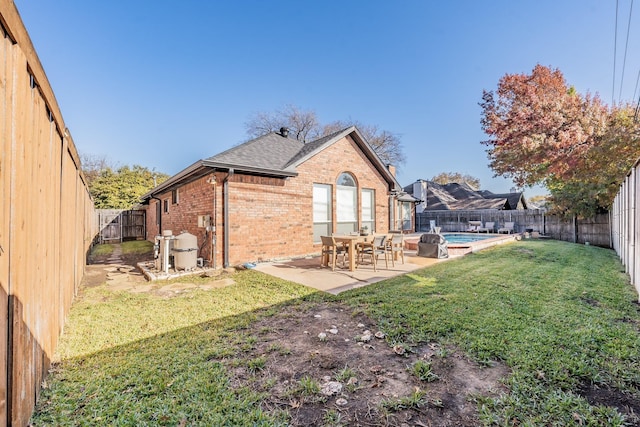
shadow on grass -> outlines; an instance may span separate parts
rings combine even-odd
[[[157,297],[119,293],[110,295],[103,289],[89,289],[84,300],[74,307],[76,316],[69,324],[71,338],[64,343],[63,351],[76,354],[54,364],[32,420],[34,425],[286,425],[282,416],[264,413],[260,407],[261,394],[248,388],[235,389],[231,384],[226,368],[220,361],[220,357],[241,358],[243,352],[251,346],[244,331],[257,319],[306,302],[326,298],[295,286],[285,286],[279,292],[268,292],[263,300],[243,301],[239,294],[250,294],[255,280],[260,280],[260,273],[242,272],[253,277],[235,292],[224,288],[213,292],[197,291],[166,300]],[[235,311],[237,307],[217,308],[216,304],[203,308],[211,299],[217,296],[228,304],[246,305],[251,308],[239,314],[224,316],[224,311]],[[95,323],[84,325],[84,311],[93,312]],[[186,326],[179,325],[201,318],[211,319]],[[165,319],[153,324],[153,312]],[[111,333],[98,330],[101,322],[103,328],[119,330]],[[159,328],[174,329],[163,332],[153,332]],[[210,311],[198,315],[194,310]],[[126,329],[136,330],[127,336]],[[142,339],[131,339],[136,336],[148,336]],[[98,342],[92,342],[92,334]],[[82,348],[84,342],[90,348]]]
[[[87,303],[76,304],[69,327],[70,336],[84,337],[66,341],[67,357],[57,364],[39,402],[33,425],[287,425],[289,418],[284,412],[265,412],[262,406],[267,390],[233,382],[232,361],[243,362],[257,346],[252,330],[257,320],[276,315],[286,317],[312,303],[341,302],[370,317],[375,325],[386,333],[389,346],[402,343],[410,350],[431,341],[462,348],[468,357],[489,365],[502,360],[513,370],[506,383],[510,391],[493,398],[477,397],[481,422],[488,425],[516,422],[525,424],[584,423],[591,425],[624,425],[622,412],[631,420],[636,407],[616,408],[615,402],[593,400],[595,407],[579,395],[586,383],[637,398],[640,373],[638,326],[640,318],[616,257],[603,250],[555,242],[536,243],[529,242],[509,245],[431,267],[334,297],[251,271],[238,273],[238,285],[213,292],[196,292],[166,301],[145,296],[101,294],[99,289],[94,290],[97,310]],[[260,369],[259,357],[253,357],[253,366]]]

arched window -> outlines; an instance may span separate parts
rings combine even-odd
[[[357,220],[358,214],[357,186],[355,177],[351,173],[343,172],[339,176],[336,183],[336,207],[337,233],[342,234],[347,234],[358,230]]]
[[[337,185],[341,186],[350,187],[357,187],[355,178],[350,173],[344,172],[339,175],[337,182]]]

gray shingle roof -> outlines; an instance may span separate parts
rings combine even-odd
[[[233,169],[247,173],[252,173],[271,176],[288,177],[297,176],[296,167],[318,152],[347,135],[352,134],[373,165],[385,178],[392,188],[399,188],[398,183],[355,127],[352,126],[320,138],[306,144],[292,138],[284,137],[275,131],[236,146],[223,152],[197,162],[175,175],[146,194],[143,199],[149,199],[152,195],[178,184],[186,179],[193,179],[207,173],[213,168],[218,170]]]
[[[519,205],[522,205],[524,209],[528,208],[526,200],[522,192],[517,192],[496,194],[486,190],[480,193],[486,198],[490,198],[495,199],[506,198],[508,202],[511,209],[517,209]]]
[[[207,162],[216,163],[240,167],[244,166],[247,167],[264,169],[278,171],[284,170],[292,158],[305,147],[305,144],[294,139],[282,136],[274,131],[265,135],[249,141],[206,159]]]
[[[319,150],[322,146],[330,141],[338,135],[344,132],[350,128],[343,129],[315,140],[304,145],[295,156],[291,158],[287,164],[287,166],[295,165],[299,161],[305,158],[310,155],[317,150]]]
[[[426,210],[448,210],[483,209],[517,209],[519,199],[523,199],[522,193],[495,194],[485,190],[477,191],[466,184],[450,183],[443,185],[431,181],[427,181],[427,198]],[[404,190],[410,193],[413,193],[413,184],[405,186]]]

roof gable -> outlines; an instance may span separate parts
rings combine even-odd
[[[401,187],[397,180],[364,137],[355,126],[351,126],[344,129],[325,136],[306,144],[297,155],[293,157],[287,166],[287,170],[293,170],[300,165],[313,156],[344,138],[350,136],[372,165],[382,176],[389,184],[390,190],[400,191]]]
[[[291,177],[297,175],[296,168],[314,155],[349,135],[374,167],[388,184],[390,190],[399,190],[400,186],[396,179],[380,159],[354,125],[305,144],[295,139],[283,136],[279,133],[272,132],[241,144],[215,155],[195,163],[158,186],[143,196],[143,200],[149,199],[153,195],[193,178],[214,170],[233,170],[237,173],[243,173],[280,177]]]
[[[204,160],[208,163],[222,164],[240,168],[243,166],[275,171],[284,170],[291,158],[301,151],[305,144],[292,138],[285,137],[275,132],[270,133],[241,144]]]
[[[288,168],[295,168],[314,155],[318,152],[321,151],[345,136],[349,133],[348,131],[356,127],[350,127],[324,136],[306,144],[300,149],[298,153],[290,159],[287,165]]]

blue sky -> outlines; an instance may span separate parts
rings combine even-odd
[[[529,73],[537,63],[561,69],[568,83],[582,93],[598,93],[605,102],[632,101],[640,65],[640,30],[637,26],[640,5],[633,11],[623,79],[622,74],[631,0],[618,0],[618,36],[615,44],[616,1],[612,0],[460,1],[398,0],[248,1],[165,1],[14,0],[54,90],[64,118],[80,152],[105,157],[117,165],[138,164],[173,175],[199,159],[209,157],[246,140],[245,123],[254,112],[276,110],[288,104],[315,111],[321,122],[352,119],[399,134],[408,160],[399,167],[398,179],[403,186],[445,171],[467,173],[479,178],[484,189],[507,193],[513,184],[504,178],[493,178],[482,141],[487,138],[481,130],[479,105],[483,89],[495,90],[499,79],[507,73]],[[527,196],[545,193],[541,188],[524,189]],[[614,46],[617,52],[614,78]]]

